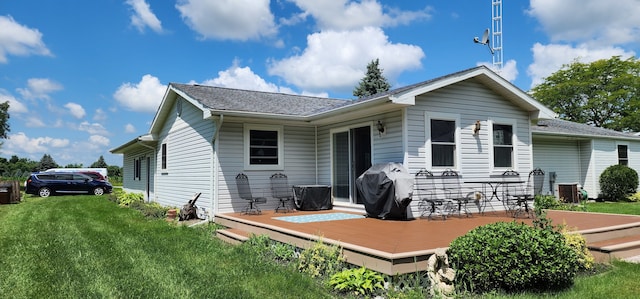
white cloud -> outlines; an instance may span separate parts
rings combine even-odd
[[[635,52],[628,52],[623,49],[615,47],[591,48],[584,44],[574,47],[570,45],[554,44],[544,45],[537,43],[532,47],[533,57],[533,62],[528,68],[527,73],[532,79],[531,88],[543,82],[544,78],[561,69],[563,65],[571,63],[576,60],[585,63],[592,62],[601,59],[607,59],[613,56],[621,56],[624,58],[635,56]]]
[[[55,148],[60,148],[65,147],[69,145],[69,139],[60,139],[48,137],[44,137],[30,138],[23,132],[18,133],[9,135],[9,138],[5,142],[3,146],[9,152],[25,152],[30,154],[35,153],[46,153],[50,147]]]
[[[218,39],[243,40],[255,39],[272,36],[278,32],[274,21],[274,17],[270,10],[270,0],[221,0],[217,1],[201,0],[180,0],[176,6],[187,25],[200,34],[203,39]]]
[[[116,91],[113,96],[119,103],[127,109],[133,111],[155,113],[164,96],[166,90],[166,86],[160,83],[159,79],[151,75],[148,74],[143,76],[140,82],[136,84],[128,83],[123,83]]]
[[[0,16],[0,38],[0,63],[7,63],[8,61],[7,55],[14,55],[27,56],[33,54],[47,56],[52,56],[51,52],[46,46],[42,40],[42,34],[36,29],[29,28],[18,23],[10,16]]]
[[[68,109],[70,114],[72,115],[76,118],[79,119],[83,118],[86,114],[86,113],[83,107],[76,103],[70,102],[64,105],[64,107]]]
[[[288,82],[311,92],[316,92],[328,89],[346,91],[350,91],[365,74],[367,64],[372,60],[378,58],[384,75],[391,81],[403,71],[420,68],[424,53],[420,47],[412,45],[391,43],[380,28],[367,27],[361,30],[353,31],[328,31],[312,34],[307,37],[307,48],[299,55],[290,57],[279,61],[271,60],[269,68],[269,74],[283,77]]]
[[[104,121],[108,118],[106,113],[103,109],[100,108],[96,109],[93,118],[94,121],[100,121],[98,122]]]
[[[640,23],[637,18],[640,14],[640,6],[638,0],[620,0],[612,1],[590,0],[531,0],[528,14],[538,19],[546,33],[550,35],[553,41],[559,41],[585,43],[594,46],[606,46],[636,42],[640,42]]]
[[[147,27],[151,28],[154,32],[160,33],[163,31],[162,27],[161,22],[151,10],[150,5],[144,0],[127,0],[126,4],[130,5],[133,12],[131,16],[131,24],[137,28],[139,32],[144,32],[145,28]]]
[[[109,135],[109,133],[107,129],[102,125],[98,123],[90,123],[86,121],[83,121],[85,122],[80,123],[77,128],[80,131],[85,131],[93,135]]]
[[[12,114],[26,113],[28,110],[26,106],[5,90],[0,88],[0,103],[9,102],[9,113]]]
[[[109,138],[99,135],[91,135],[88,140],[90,143],[91,144],[97,146],[108,146],[110,142]]]
[[[124,128],[125,133],[134,133],[136,130],[133,124],[129,123],[125,125],[125,130]]]
[[[429,19],[431,8],[427,7],[425,9],[417,11],[403,11],[398,9],[388,8],[382,6],[378,1],[372,0],[355,1],[341,0],[326,0],[322,1],[312,0],[293,0],[297,6],[304,10],[303,16],[312,15],[317,21],[319,27],[323,30],[348,30],[359,29],[369,26],[377,27],[392,26],[407,24],[415,20],[422,19]],[[291,20],[298,20],[302,17],[298,15]]]
[[[28,127],[34,128],[37,127],[45,127],[45,124],[41,118],[37,117],[28,117],[25,124]]]
[[[500,76],[509,81],[512,82],[516,79],[519,73],[517,69],[517,62],[514,60],[508,60],[505,64],[504,62],[502,69],[496,69],[491,62],[480,62],[475,65],[483,65],[491,69],[500,75]]]
[[[278,92],[291,94],[295,94],[295,92],[289,88],[278,86],[272,83],[267,82],[262,78],[251,70],[250,67],[242,67],[238,66],[239,62],[234,60],[233,65],[226,70],[218,72],[218,77],[204,81],[202,84],[206,85],[223,87],[241,89],[269,92]]]
[[[47,78],[30,78],[27,82],[27,88],[18,88],[17,91],[21,94],[23,98],[28,99],[48,99],[50,98],[49,94],[63,89],[62,85],[54,81]]]

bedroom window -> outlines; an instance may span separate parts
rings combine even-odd
[[[456,145],[455,139],[456,123],[452,120],[448,120],[430,119],[431,133],[432,167],[455,167]]]
[[[618,164],[628,166],[628,146],[626,145],[617,145],[618,159]]]
[[[494,123],[492,127],[493,135],[493,157],[494,167],[499,168],[514,168],[513,157],[514,150],[513,141],[513,126],[508,124],[496,124]]]
[[[247,125],[244,132],[245,138],[245,168],[250,169],[283,169],[283,130],[281,126],[269,126]]]
[[[165,143],[163,143],[161,149],[161,169],[167,169],[167,144]]]

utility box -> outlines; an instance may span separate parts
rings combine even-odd
[[[580,201],[580,194],[578,188],[578,184],[576,183],[566,183],[562,184],[558,184],[558,189],[557,187],[558,193],[558,198],[562,201],[568,203],[579,203]]]

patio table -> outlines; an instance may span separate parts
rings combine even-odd
[[[523,184],[525,181],[518,179],[507,179],[500,177],[502,178],[495,178],[474,180],[464,181],[465,184],[478,184],[482,185],[481,197],[483,200],[482,205],[479,204],[478,207],[481,213],[484,213],[484,210],[486,207],[487,202],[493,200],[494,198],[501,202],[502,200],[499,195],[498,191],[499,187],[505,184]],[[490,189],[491,193],[490,197],[487,198],[487,189]]]
[[[325,185],[312,185],[293,185],[294,197],[294,201],[296,209],[309,211],[326,210],[330,210],[333,208],[331,198],[331,186]]]

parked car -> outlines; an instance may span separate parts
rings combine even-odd
[[[97,180],[84,174],[75,172],[41,172],[39,173],[32,173],[25,183],[25,189],[27,194],[39,195],[41,197],[47,197],[55,193],[74,194],[81,194],[85,193],[97,195],[102,195],[106,193],[111,193],[112,189],[112,185],[108,182],[103,180]]]
[[[99,180],[106,181],[106,179],[103,175],[98,172],[94,171],[78,171],[79,173],[84,174],[94,179]]]

